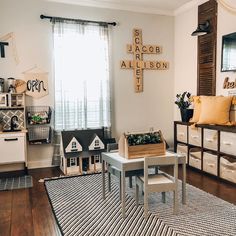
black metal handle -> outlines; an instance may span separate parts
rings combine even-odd
[[[4,141],[17,141],[19,139],[17,138],[8,138],[10,139],[5,138]]]

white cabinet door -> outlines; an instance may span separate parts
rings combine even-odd
[[[0,164],[6,163],[19,162],[25,162],[25,137],[21,135],[17,136],[18,135],[9,135],[5,134],[0,136]]]

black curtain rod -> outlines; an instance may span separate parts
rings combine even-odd
[[[116,26],[116,22],[108,22],[94,21],[84,20],[78,19],[66,18],[60,17],[46,16],[42,14],[40,16],[41,19],[50,19],[51,22],[53,18],[62,20],[75,21],[87,23],[95,23],[103,25],[107,25],[105,24],[109,25]]]

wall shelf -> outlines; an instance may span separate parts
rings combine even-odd
[[[25,129],[25,95],[24,93],[18,94],[20,93],[0,93],[0,117],[4,118],[3,119],[3,128],[4,130],[8,130],[10,129],[10,125],[11,119],[13,116],[18,116],[17,127],[16,129]]]
[[[51,121],[51,117],[52,111],[50,107],[48,106],[27,106],[26,109],[27,118],[28,134],[28,140],[29,144],[38,144],[36,145],[43,144],[49,144],[51,143],[52,135],[52,129],[50,125]]]
[[[50,124],[51,118],[51,108],[48,106],[27,106],[26,111],[27,115],[27,119],[28,125],[39,125]]]
[[[37,126],[33,127],[29,127],[28,130],[28,138],[29,144],[47,144],[51,143],[51,131],[52,131],[50,126]]]

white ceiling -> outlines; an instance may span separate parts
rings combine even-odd
[[[169,15],[174,15],[176,11],[177,11],[181,8],[185,7],[187,5],[196,3],[199,0],[45,0],[48,1],[59,2],[64,3],[80,5],[85,6],[89,6],[102,8],[106,8],[124,10],[139,12],[158,14]]]

